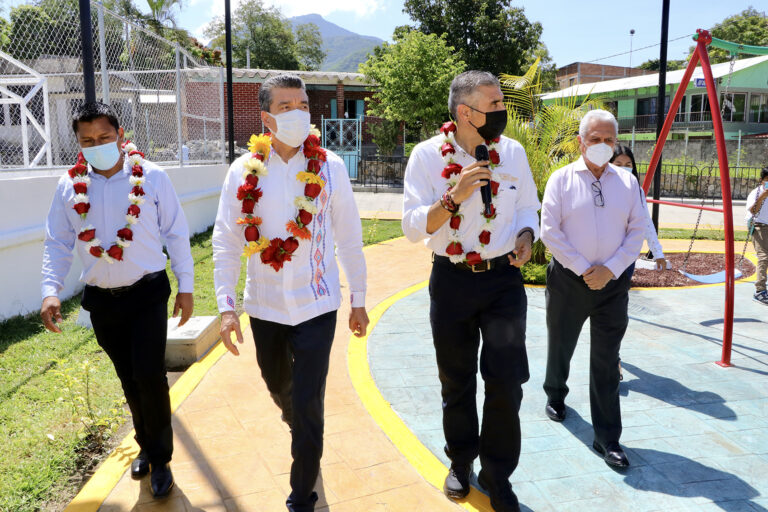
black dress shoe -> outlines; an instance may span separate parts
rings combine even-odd
[[[152,493],[155,498],[161,498],[167,496],[171,490],[174,484],[173,476],[169,464],[165,464],[161,465],[154,465],[151,470],[151,487]]]
[[[131,465],[131,477],[134,479],[139,479],[143,477],[149,473],[150,466],[148,458],[143,449],[133,461]]]
[[[596,441],[593,444],[593,448],[602,455],[605,462],[610,466],[620,468],[625,468],[630,466],[630,463],[625,453],[618,442],[607,443],[605,448]]]
[[[488,492],[491,506],[495,512],[519,512],[521,511],[518,499],[512,489],[511,485],[508,480],[501,482],[492,482],[485,474],[482,469],[478,477],[478,482],[480,486]]]
[[[545,412],[548,417],[553,421],[557,422],[561,422],[565,420],[566,414],[566,409],[564,401],[548,401],[545,408]]]
[[[461,465],[451,464],[448,475],[446,477],[444,485],[444,492],[449,498],[456,499],[461,499],[466,497],[470,491],[470,476],[472,472],[472,464]]]

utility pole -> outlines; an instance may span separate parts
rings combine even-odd
[[[95,84],[95,73],[93,51],[93,39],[91,17],[90,0],[79,0],[80,19],[82,47],[83,75],[85,102],[90,103],[96,101]]]
[[[656,124],[657,144],[660,143],[659,138],[665,118],[666,78],[668,39],[670,0],[663,0],[661,34],[661,43],[659,63],[659,78],[656,115]],[[653,199],[660,200],[661,179],[663,171],[661,154],[660,154],[657,170],[654,176],[654,182]],[[658,232],[659,203],[653,203],[652,210],[652,220],[657,232]]]
[[[233,90],[232,52],[231,29],[231,17],[230,0],[225,0],[225,41],[226,61],[227,95],[227,111],[228,117],[227,121],[228,129],[228,143],[229,161],[230,165],[235,159],[234,142],[234,127]]]

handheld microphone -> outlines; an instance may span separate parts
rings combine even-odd
[[[485,214],[490,216],[492,213],[491,209],[492,201],[492,193],[490,181],[489,179],[485,184],[480,187],[481,195],[484,206],[484,210]],[[490,158],[487,146],[482,144],[475,147],[475,158],[479,161],[489,161]]]

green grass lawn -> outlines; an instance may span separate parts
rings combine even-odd
[[[76,493],[80,484],[75,476],[92,462],[92,455],[80,456],[84,443],[79,434],[83,427],[72,411],[73,400],[65,390],[65,380],[59,372],[65,372],[82,383],[85,379],[84,363],[88,361],[91,409],[97,417],[109,417],[123,422],[127,417],[118,406],[122,397],[122,391],[110,361],[97,344],[91,331],[75,325],[79,308],[79,295],[62,303],[62,335],[47,332],[36,314],[25,317],[16,317],[0,323],[0,437],[4,444],[0,454],[0,511],[27,512],[54,508],[50,503],[59,503]],[[192,252],[195,263],[195,315],[217,315],[213,278],[211,229],[191,239]],[[363,220],[363,242],[370,244],[402,235],[399,221]],[[87,398],[84,385],[74,385],[75,400]],[[243,290],[244,265],[238,290]],[[176,281],[171,277],[174,297],[176,292]],[[172,301],[169,301],[169,315],[172,310]]]
[[[660,228],[658,235],[660,239],[691,239],[693,235],[693,229],[688,229]],[[699,229],[696,234],[696,239],[701,240],[711,240],[720,241],[724,240],[724,230],[703,229]],[[747,231],[740,230],[734,232],[734,240],[744,242],[747,236]]]

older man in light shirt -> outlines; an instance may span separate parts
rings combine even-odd
[[[613,115],[605,110],[593,110],[586,114],[580,123],[579,138],[582,158],[554,172],[547,184],[542,204],[541,237],[553,256],[547,271],[546,297],[548,338],[548,356],[544,389],[547,395],[546,414],[554,421],[563,421],[566,415],[565,400],[568,393],[567,381],[571,359],[584,322],[589,318],[591,333],[590,360],[590,401],[594,435],[594,447],[609,465],[626,468],[629,462],[619,443],[622,428],[619,399],[619,350],[628,322],[628,293],[631,277],[628,269],[638,256],[643,243],[645,212],[637,180],[631,175],[609,164],[617,137],[618,125]]]

